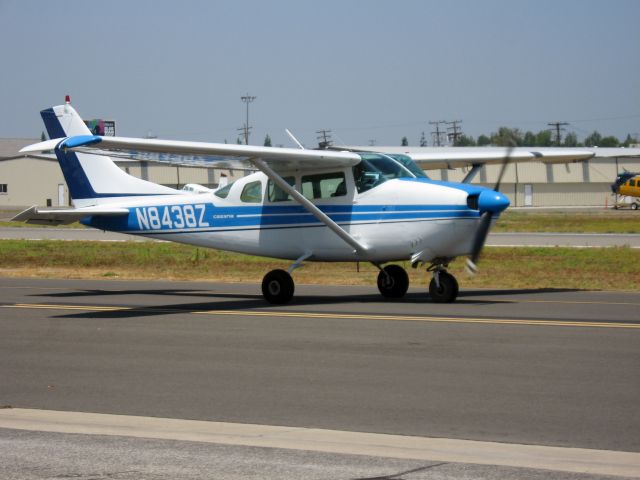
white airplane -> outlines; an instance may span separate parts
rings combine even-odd
[[[508,161],[544,160],[553,163],[585,160],[594,156],[592,151],[573,149],[477,148],[412,155],[348,151],[312,150],[103,136],[93,136],[69,102],[40,112],[51,140],[26,147],[21,151],[32,153],[54,150],[72,196],[73,209],[44,209],[34,206],[14,218],[29,223],[63,224],[78,221],[90,227],[242,253],[292,260],[288,270],[277,269],[266,274],[262,283],[263,297],[272,304],[289,303],[295,291],[291,273],[306,261],[368,261],[378,268],[377,286],[383,297],[402,298],[409,286],[408,274],[400,265],[387,263],[409,260],[414,268],[425,264],[432,275],[428,291],[433,302],[453,302],[458,295],[458,282],[446,269],[455,257],[468,256],[468,267],[474,269],[490,227],[510,202],[499,190],[500,178],[493,189],[469,184],[471,176],[484,164],[502,163],[501,178]],[[180,165],[204,165],[222,168],[248,168],[257,171],[213,192],[177,190],[132,177],[116,166],[108,155],[133,157]],[[414,161],[433,167],[469,165],[474,167],[463,183],[432,181]]]

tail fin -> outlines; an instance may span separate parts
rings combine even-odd
[[[124,197],[174,194],[181,193],[174,189],[136,178],[126,173],[115,164],[110,157],[106,156],[67,151],[56,148],[55,152],[69,189],[74,206],[79,207],[109,203]],[[50,138],[60,138],[79,135],[92,135],[90,131],[73,107],[67,103],[62,105],[43,110],[41,114]]]

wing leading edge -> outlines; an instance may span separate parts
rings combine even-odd
[[[274,147],[266,147],[199,142],[119,137],[105,137],[88,135],[58,139],[58,142],[50,141],[26,147],[22,150],[31,152],[43,149],[52,149],[52,142],[59,148],[88,153],[98,154],[186,166],[213,166],[217,168],[235,168],[256,169],[251,160],[260,159],[266,162],[276,171],[283,171],[343,167],[353,166],[360,162],[360,156],[354,152],[306,150]]]

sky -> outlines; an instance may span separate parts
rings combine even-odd
[[[152,134],[163,138],[234,143],[247,113],[240,97],[247,94],[257,97],[250,105],[251,144],[261,145],[268,133],[274,145],[294,146],[283,130],[288,127],[306,146],[316,146],[317,129],[330,129],[336,145],[399,145],[403,136],[416,146],[423,131],[430,140],[431,121],[460,119],[463,132],[474,137],[508,126],[536,132],[559,120],[569,122],[568,130],[583,138],[594,130],[624,139],[627,134],[640,136],[640,0],[503,0],[285,1],[81,1],[0,0],[0,138],[37,138],[44,129],[38,111],[62,103],[67,93],[83,118],[115,119],[118,135],[138,137]]]

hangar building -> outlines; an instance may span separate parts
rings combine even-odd
[[[640,158],[600,158],[596,157],[588,161],[563,165],[549,165],[541,162],[515,163],[508,166],[502,181],[501,191],[509,197],[512,206],[525,207],[581,206],[610,206],[614,200],[609,187],[619,173],[626,170],[640,172]],[[18,153],[22,147],[40,141],[36,139],[0,139],[0,210],[16,210],[34,205],[47,206],[65,206],[70,204],[68,190],[56,158],[35,158]],[[170,166],[151,162],[117,159],[116,163],[126,172],[143,179],[175,188],[180,188],[189,183],[197,183],[212,188],[225,181],[231,182],[243,175],[243,171],[220,170],[211,168]],[[500,165],[491,165],[482,168],[472,182],[493,187],[500,169]],[[428,170],[427,175],[436,180],[461,181],[466,173],[465,169],[451,170]],[[379,147],[383,151],[391,151],[390,147]],[[399,154],[402,147],[393,147]]]

